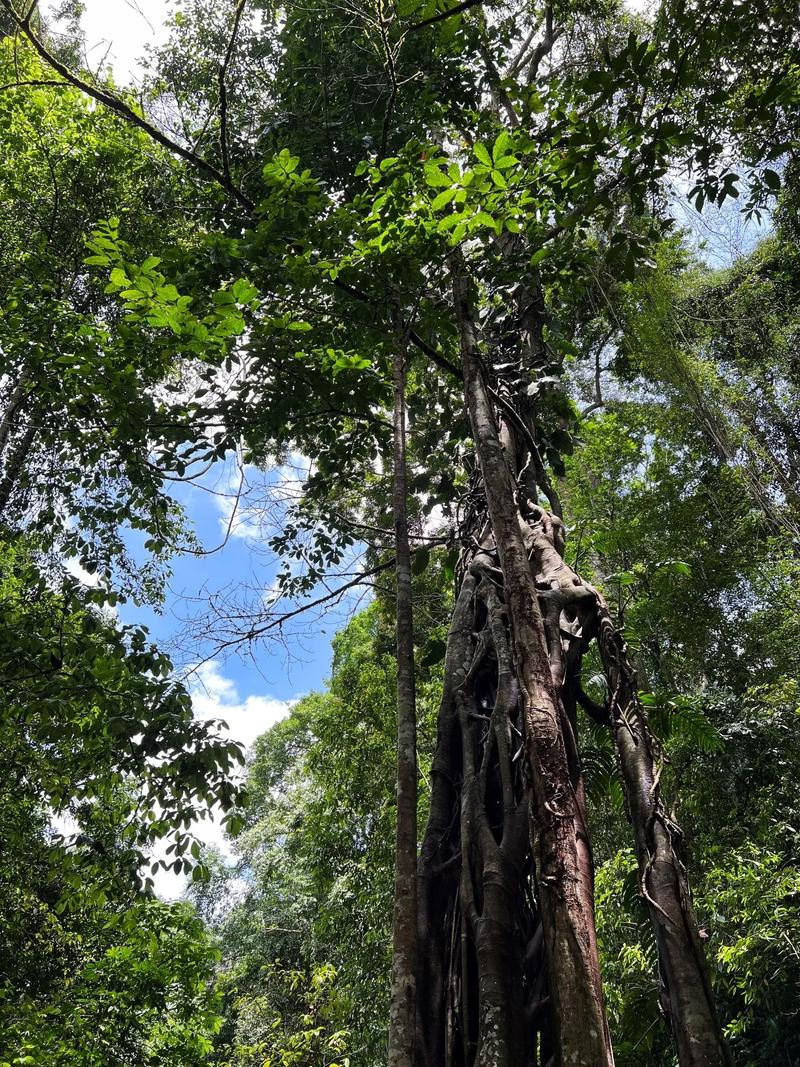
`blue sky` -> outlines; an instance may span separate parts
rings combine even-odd
[[[323,620],[312,620],[298,640],[289,636],[285,644],[269,643],[254,647],[250,654],[214,655],[216,641],[204,642],[196,639],[186,616],[203,612],[209,594],[234,593],[246,583],[255,601],[270,589],[276,573],[276,560],[263,544],[265,533],[257,516],[244,505],[230,519],[237,478],[231,461],[212,470],[200,486],[183,485],[175,495],[185,508],[187,519],[206,550],[223,546],[211,556],[175,556],[164,608],[158,612],[128,603],[118,609],[122,622],[146,623],[157,643],[172,654],[181,674],[189,670],[188,682],[196,715],[226,720],[230,737],[247,744],[288,713],[294,700],[324,686],[330,667],[332,633],[347,619],[347,607],[332,610]],[[285,486],[286,469],[277,467],[261,473],[248,468],[248,483],[260,499],[270,487]],[[185,877],[163,872],[155,877],[157,891],[166,898],[180,896],[186,884]],[[196,823],[195,832],[204,841],[230,851],[217,822]]]
[[[224,653],[218,652],[218,627],[205,625],[209,601],[220,595],[247,599],[259,609],[269,597],[279,562],[266,546],[270,532],[279,527],[287,500],[297,495],[307,470],[307,461],[296,455],[284,463],[260,469],[245,467],[245,493],[234,510],[241,475],[234,459],[219,463],[197,483],[180,485],[174,494],[185,510],[186,522],[205,551],[219,549],[208,555],[176,555],[171,562],[172,573],[163,605],[155,609],[127,602],[116,609],[121,623],[146,625],[157,644],[172,656],[178,676],[187,680],[196,716],[225,720],[227,735],[247,746],[288,713],[299,698],[324,687],[330,669],[332,636],[366,600],[364,591],[354,593],[322,614],[312,614],[285,628],[284,640],[265,642],[243,650],[235,647]],[[233,854],[217,821],[196,822],[194,831],[200,839]],[[162,872],[154,876],[158,893],[169,900],[181,895],[187,883],[185,877]],[[92,585],[98,581],[70,560],[69,570]],[[127,538],[132,555],[137,559],[137,534]]]
[[[184,621],[189,609],[187,598],[202,598],[205,590],[213,592],[227,591],[243,583],[267,590],[275,575],[275,563],[263,550],[257,551],[262,541],[258,527],[248,522],[246,514],[238,523],[223,549],[208,557],[177,556],[172,563],[173,576],[164,610],[160,613],[125,605],[119,613],[124,622],[146,622],[155,638],[169,648],[185,630]],[[254,656],[216,658],[213,667],[200,672],[204,678],[221,677],[232,683],[241,702],[254,695],[275,701],[288,701],[323,685],[330,666],[330,631],[346,617],[340,612],[301,640],[290,641],[288,649],[261,647]],[[84,28],[88,61],[94,66],[104,61],[113,67],[118,82],[136,81],[140,70],[139,61],[148,46],[166,39],[164,22],[176,5],[162,0],[85,0]],[[202,545],[208,550],[223,541],[231,500],[232,469],[230,464],[218,465],[203,482],[203,488],[182,485],[176,493]],[[244,740],[252,740],[254,725],[248,721],[244,726]],[[248,471],[248,481],[258,483],[255,472]],[[276,477],[268,474],[265,482],[274,482]],[[198,649],[199,655],[205,655],[208,649]],[[186,663],[186,655],[175,655]],[[231,695],[230,685],[224,691]]]
[[[269,537],[282,530],[287,507],[298,498],[309,469],[308,459],[293,453],[283,463],[276,462],[261,469],[248,465],[242,468],[234,456],[218,463],[196,483],[179,484],[173,495],[185,510],[186,524],[200,542],[198,554],[177,554],[171,561],[165,603],[157,609],[126,604],[119,608],[121,621],[144,623],[160,646],[172,656],[179,674],[186,677],[192,690],[202,693],[203,683],[223,678],[230,684],[225,691],[244,700],[251,696],[285,704],[325,685],[330,668],[332,635],[348,620],[363,598],[363,592],[348,596],[338,605],[300,617],[253,645],[234,640],[229,648],[222,647],[231,637],[230,611],[248,610],[257,624],[270,611],[280,560],[269,548]],[[237,739],[249,743],[272,722],[237,718]],[[282,612],[295,605],[285,600],[273,610]],[[248,628],[247,622],[236,624],[237,633]]]
[[[287,701],[325,684],[330,662],[330,624],[322,623],[320,628],[306,626],[301,641],[289,637],[285,645],[274,642],[216,653],[218,626],[209,621],[210,635],[205,641],[198,633],[207,628],[202,619],[208,612],[207,604],[222,597],[245,597],[257,607],[260,598],[267,595],[275,579],[278,562],[265,543],[280,521],[283,505],[272,501],[273,514],[263,521],[247,497],[235,504],[239,477],[233,462],[220,463],[197,485],[178,485],[174,495],[184,508],[188,525],[197,537],[203,554],[176,555],[171,562],[172,573],[163,610],[156,611],[128,604],[119,609],[124,622],[144,622],[182,671],[211,656],[217,669],[243,693],[266,693],[279,700]],[[247,467],[247,488],[254,501],[266,502],[286,486],[286,468],[276,466],[263,472]],[[289,474],[289,489],[299,488],[299,479],[294,486],[295,469]],[[297,479],[303,475],[298,463]]]

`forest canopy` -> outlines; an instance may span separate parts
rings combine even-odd
[[[87,56],[82,3],[0,0],[0,736],[0,1067],[279,1067],[697,1067],[800,1063],[800,865],[796,785],[800,768],[800,291],[798,134],[800,59],[797,5],[701,0],[668,3],[355,0],[272,6],[260,0],[180,0],[130,85]],[[192,702],[197,672],[238,655],[257,665],[319,649],[335,626],[328,685],[301,697],[247,749]],[[168,646],[149,633],[145,618],[174,614],[174,570],[223,556],[237,537],[248,562],[222,589],[203,586]],[[191,509],[192,491],[214,494],[225,479],[221,543],[206,541]],[[157,893],[164,871],[184,880],[180,901]]]

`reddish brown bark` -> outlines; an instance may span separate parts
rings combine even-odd
[[[461,532],[460,586],[448,645],[437,748],[432,775],[431,815],[420,856],[420,943],[427,947],[419,969],[418,1067],[471,1067],[512,1064],[522,1067],[614,1063],[605,1017],[594,928],[592,871],[577,734],[577,703],[614,730],[642,874],[642,889],[656,929],[665,1010],[682,1065],[719,1067],[727,1062],[677,843],[679,831],[664,809],[659,793],[657,751],[636,693],[635,677],[601,596],[564,563],[564,531],[558,498],[537,450],[535,413],[525,390],[484,362],[470,308],[468,280],[457,262],[454,288],[467,404],[479,465],[471,486],[469,517]],[[598,639],[611,694],[610,709],[597,708],[583,693],[580,678],[582,657],[592,639]],[[527,375],[539,374],[538,313],[528,299],[522,350]],[[553,511],[542,508],[538,494],[546,497]]]
[[[532,784],[531,839],[539,892],[557,1045],[562,1063],[600,1067],[614,1062],[604,1010],[594,923],[592,869],[580,790],[568,754],[566,713],[553,674],[544,623],[517,502],[517,485],[504,449],[482,369],[478,341],[471,313],[468,278],[458,264],[454,273],[454,292],[468,409],[495,543],[498,551],[513,642],[515,670],[524,710],[526,758]]]

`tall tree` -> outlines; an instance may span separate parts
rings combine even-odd
[[[417,1056],[421,1063],[609,1063],[613,1059],[605,1020],[594,931],[592,872],[576,721],[583,655],[596,637],[611,696],[607,710],[628,798],[642,890],[656,932],[667,1013],[682,1064],[720,1064],[726,1061],[673,824],[660,797],[658,759],[623,638],[598,592],[565,563],[561,508],[554,486],[575,418],[561,386],[565,357],[575,353],[569,330],[594,272],[633,277],[664,228],[662,179],[673,165],[694,167],[696,204],[737,191],[739,180],[726,164],[733,146],[759,163],[781,157],[797,117],[796,43],[790,26],[768,5],[665,5],[648,25],[611,10],[464,5],[347,11],[325,5],[321,21],[300,7],[261,30],[236,8],[219,33],[189,12],[178,29],[198,70],[206,60],[219,73],[214,89],[192,97],[199,141],[213,126],[217,148],[172,139],[118,94],[81,78],[57,60],[10,0],[1,3],[51,68],[215,181],[223,199],[204,206],[218,233],[198,259],[174,270],[175,281],[195,294],[216,288],[215,305],[246,308],[249,330],[240,386],[203,405],[260,458],[294,444],[315,460],[316,472],[277,545],[311,563],[300,584],[290,573],[283,588],[300,592],[343,559],[357,532],[373,526],[360,501],[342,492],[342,481],[369,479],[378,453],[391,457],[385,422],[397,315],[426,375],[442,372],[437,407],[422,384],[408,400],[430,483],[435,475],[461,519],[455,532],[462,550],[433,775],[430,820],[420,859],[420,936],[431,949],[420,964]],[[111,287],[123,294],[131,333],[147,344],[166,325],[194,355],[213,331],[151,260],[136,265],[110,230],[94,262],[112,268]],[[749,207],[756,211],[771,189],[773,171],[752,169]],[[245,84],[237,100],[232,76],[255,62],[263,73],[264,94]],[[277,623],[269,616],[247,620],[251,640]],[[459,459],[460,495],[443,473]],[[244,259],[254,288],[234,280]],[[299,66],[314,71],[313,81],[289,76]],[[281,149],[263,166],[260,156],[270,144]],[[446,418],[465,403],[469,420]],[[187,98],[186,80],[175,88],[178,103]],[[293,134],[285,115],[300,116]]]

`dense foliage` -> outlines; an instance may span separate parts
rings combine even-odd
[[[82,68],[75,38],[62,38],[28,5],[0,0],[0,210],[4,235],[0,302],[0,1065],[216,1064],[220,1067],[373,1067],[387,1060],[396,807],[398,534],[411,535],[419,766],[420,929],[432,935],[420,948],[419,1063],[461,1067],[547,1067],[570,1049],[597,1067],[611,1046],[588,1025],[569,1028],[575,1004],[607,1016],[618,1065],[724,1063],[712,999],[733,1061],[745,1065],[800,1062],[800,856],[797,847],[800,436],[796,141],[800,60],[792,14],[771,3],[664,4],[646,18],[613,4],[416,3],[302,6],[186,0],[172,19],[170,41],[152,54],[141,98]],[[316,612],[363,584],[373,599],[335,638],[329,688],[306,697],[249,752],[244,791],[234,773],[241,750],[193,715],[188,692],[143,628],[118,622],[119,604],[163,603],[171,555],[199,548],[174,490],[231,457],[269,471],[291,453],[309,457],[310,473],[291,496],[264,500],[261,534],[282,565],[272,590],[213,604],[203,647],[259,649],[311,604]],[[577,980],[572,1010],[557,982],[566,964],[592,967],[593,917],[580,951],[560,957],[547,902],[561,819],[573,818],[591,868],[603,993]],[[519,537],[541,634],[567,776],[541,754],[511,562]],[[698,979],[712,983],[702,1023],[691,1022],[659,929],[654,826],[663,834]],[[724,268],[708,266],[670,214],[685,189],[696,209],[735,202],[763,231]],[[625,732],[652,758],[647,819],[635,807]],[[198,822],[220,807],[234,859],[194,841]],[[159,865],[190,876],[186,901],[166,904],[151,892]],[[397,517],[397,413],[408,422],[406,516]],[[548,608],[563,593],[564,573],[584,597],[579,611]],[[496,949],[520,988],[491,987]],[[686,1050],[699,1033],[716,1059],[692,1059]],[[511,901],[493,934],[486,931],[501,893]],[[491,1022],[518,1011],[495,1046]],[[462,630],[475,656],[454,662]],[[80,4],[62,9],[78,33]]]

